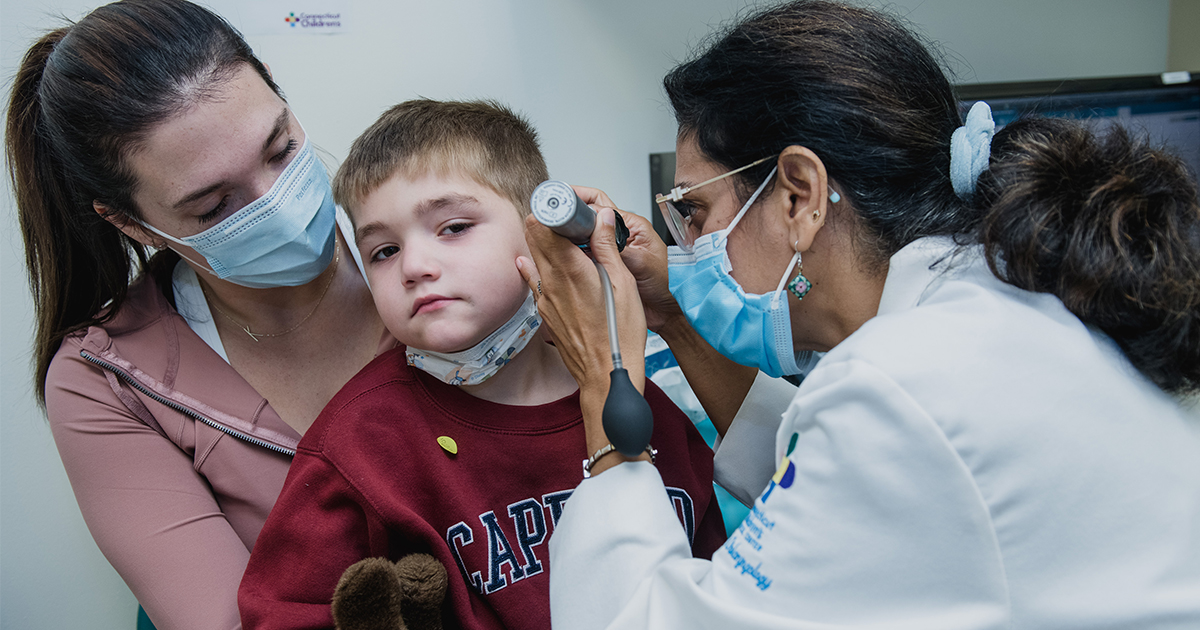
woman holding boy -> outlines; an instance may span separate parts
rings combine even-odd
[[[15,80],[8,114],[6,143],[37,312],[37,389],[85,521],[100,548],[160,628],[236,628],[236,590],[257,536],[280,490],[299,439],[334,393],[380,350],[392,347],[345,237],[337,231],[330,182],[307,136],[266,69],[234,29],[214,13],[182,0],[128,0],[101,7],[74,24],[52,31],[31,47]]]
[[[371,359],[397,345],[377,312],[348,233],[340,233],[330,181],[271,75],[236,31],[215,14],[183,0],[127,0],[99,8],[75,24],[46,34],[29,52],[14,83],[6,139],[37,310],[37,385],[77,501],[98,545],[160,628],[231,628],[240,624],[236,598],[240,580],[304,435],[336,392]],[[552,348],[538,341],[483,362],[474,377],[459,369],[452,385],[465,385],[472,397],[443,382],[439,398],[498,425],[494,434],[520,444],[541,436],[572,436],[536,453],[514,447],[500,453],[514,461],[472,476],[459,471],[460,490],[495,500],[488,482],[513,474],[520,489],[553,487],[471,514],[457,538],[442,531],[433,539],[413,535],[414,545],[440,545],[439,555],[456,582],[451,591],[463,623],[506,618],[480,608],[474,585],[495,594],[503,614],[548,624],[544,547],[533,541],[548,534],[580,472],[580,455],[561,445],[581,438],[575,383]],[[521,218],[511,203],[505,210],[505,239],[472,247],[455,262],[470,265],[471,291],[444,289],[404,305],[410,316],[454,314],[468,301],[482,318],[467,318],[464,326],[433,323],[418,334],[400,327],[401,338],[429,349],[424,367],[434,371],[442,354],[476,344],[507,322],[539,322],[513,261],[524,249]],[[725,534],[711,492],[711,453],[683,417],[661,395],[657,401],[679,476],[681,514],[698,547],[711,554]],[[535,142],[536,167],[519,181],[500,177],[507,200],[546,177]],[[492,451],[460,435],[461,463]],[[514,502],[527,507],[523,531],[506,509]],[[511,543],[498,559],[489,554],[488,536]],[[484,412],[513,404],[528,405],[497,419]],[[378,473],[400,475],[386,461],[370,460]],[[379,273],[380,296],[401,295],[385,290],[394,278]],[[513,362],[495,380],[496,359]],[[445,505],[475,507],[460,494]],[[428,441],[440,458],[450,456],[436,441]],[[492,511],[495,529],[479,520]],[[349,562],[322,578],[336,579]],[[455,565],[472,568],[460,579]],[[538,336],[527,327],[524,342]]]

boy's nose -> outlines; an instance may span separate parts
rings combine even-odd
[[[412,244],[405,247],[400,254],[401,258],[402,271],[405,283],[410,285],[423,281],[440,278],[440,266],[437,260],[427,249],[418,244]]]

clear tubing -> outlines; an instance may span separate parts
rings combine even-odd
[[[610,347],[614,370],[623,368],[616,321],[614,292],[607,271],[599,261],[593,261],[601,278],[602,288],[605,298],[605,304],[606,316]]]

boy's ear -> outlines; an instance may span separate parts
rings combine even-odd
[[[827,174],[823,163],[817,155],[805,146],[793,145],[783,150],[778,158],[777,189],[775,194],[783,198],[783,207],[786,212],[784,219],[788,232],[788,241],[800,252],[808,251],[818,231],[823,227],[828,212],[829,190]]]
[[[131,239],[146,246],[161,249],[166,247],[165,240],[148,230],[138,222],[130,220],[126,215],[117,211],[98,201],[93,201],[93,208],[103,219],[111,224]]]

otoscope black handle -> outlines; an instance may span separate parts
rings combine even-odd
[[[623,251],[627,243],[630,232],[620,213],[618,212],[614,212],[615,218],[615,238],[618,251],[619,252]]]
[[[621,253],[627,244],[630,232],[620,213],[614,212],[615,220],[614,230],[615,234],[615,241],[618,251]],[[590,251],[590,243],[583,244],[577,246],[590,256],[592,255]]]
[[[627,371],[623,368],[615,368],[610,374],[610,390],[603,409],[602,425],[609,440],[620,453],[630,457],[635,457],[641,454],[649,444],[653,430],[653,416],[651,408],[645,399],[631,382]]]

